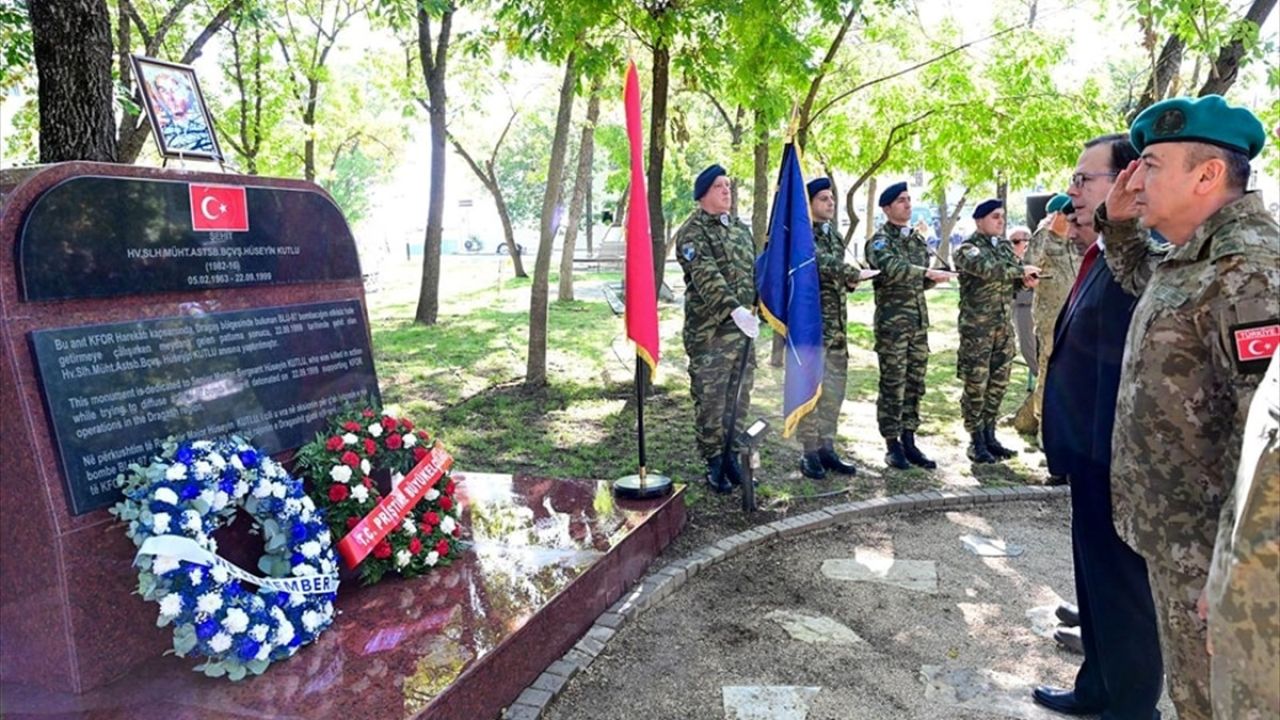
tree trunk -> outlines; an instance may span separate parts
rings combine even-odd
[[[581,222],[588,188],[592,181],[592,167],[594,128],[599,116],[599,87],[595,86],[592,90],[589,100],[587,115],[582,131],[578,159],[577,175],[570,204],[569,214],[562,251],[558,291],[558,301],[573,301],[573,259],[575,254],[578,227]]]
[[[665,40],[660,38],[655,45],[653,52],[652,85],[652,103],[647,174],[647,196],[650,216],[651,234],[655,279],[655,288],[662,289],[665,261],[666,239],[662,192],[662,184],[665,150],[670,53]]]
[[[752,231],[755,241],[757,253],[762,251],[767,237],[768,228],[769,176],[769,129],[763,111],[757,110],[755,118],[755,144],[753,150],[753,163],[754,175],[753,198]]]
[[[424,4],[419,4],[417,13],[419,53],[429,98],[429,119],[431,134],[431,164],[428,215],[424,241],[422,278],[415,318],[416,323],[430,325],[437,323],[439,307],[439,284],[444,202],[446,159],[445,144],[447,136],[446,119],[446,64],[454,7],[451,3],[443,11],[439,33],[433,49],[431,33],[431,19]]]
[[[1009,216],[1008,195],[1008,181],[1001,172],[997,177],[996,192],[997,199],[1003,204],[1005,210],[1006,220]]]
[[[1155,62],[1142,95],[1127,119],[1129,123],[1146,108],[1165,97],[1172,79],[1177,73],[1180,67],[1185,46],[1184,42],[1176,35],[1170,35],[1162,48],[1158,58]]]
[[[523,259],[516,245],[510,213],[500,186],[496,183],[496,176],[489,189],[494,198],[496,208],[503,228],[505,244],[513,261],[514,277],[527,279],[528,275],[523,266]]]
[[[942,216],[940,224],[940,244],[945,244],[945,249],[942,254],[949,267],[953,267],[953,247],[950,241],[950,236],[967,199],[969,189],[966,187],[953,209],[947,211],[947,201],[945,191],[942,193],[940,206],[942,210]]]
[[[314,182],[316,177],[316,166],[315,157],[316,139],[315,122],[318,99],[318,81],[311,77],[308,81],[308,95],[304,102],[304,110],[302,115],[304,140],[304,179],[308,182]],[[433,121],[432,125],[433,139],[433,154],[435,125]],[[439,146],[442,152],[444,148],[442,141]]]
[[[529,327],[529,340],[525,383],[525,387],[538,388],[547,385],[546,359],[547,353],[549,274],[550,258],[560,210],[565,161],[572,111],[576,73],[576,53],[571,52],[566,60],[552,145],[541,215],[540,241],[536,257],[531,296]]]
[[[586,192],[586,216],[587,220],[585,228],[585,234],[587,257],[591,257],[594,253],[593,246],[593,229],[595,224],[595,220],[593,198],[593,183],[588,182]]]
[[[28,4],[37,73],[37,99],[39,118],[40,163],[82,160],[117,162],[112,75],[112,46],[110,20],[105,0],[41,0]]]
[[[1243,38],[1238,37],[1221,49],[1210,69],[1205,83],[1200,88],[1198,96],[1213,94],[1225,95],[1237,78],[1239,67],[1246,52]],[[1276,6],[1277,0],[1253,0],[1244,18],[1255,26],[1250,33],[1250,40],[1256,40],[1261,26]]]
[[[867,222],[864,228],[864,241],[870,239],[874,233],[875,229],[875,213],[877,198],[876,194],[877,188],[877,181],[875,177],[871,177],[867,182],[866,187],[867,196],[866,213]]]

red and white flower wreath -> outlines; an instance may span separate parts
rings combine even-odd
[[[431,437],[409,419],[368,407],[358,411],[348,412],[332,420],[329,433],[321,434],[298,451],[297,468],[310,482],[310,496],[323,511],[335,544],[378,505],[381,496],[371,475],[377,470],[388,470],[394,488],[414,466],[428,456]],[[359,566],[363,583],[374,584],[390,571],[410,578],[430,572],[434,567],[449,565],[460,553],[458,542],[461,532],[455,482],[446,473],[404,518],[399,527],[386,535]]]

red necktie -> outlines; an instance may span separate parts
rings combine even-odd
[[[1100,252],[1099,246],[1095,243],[1088,248],[1082,260],[1080,269],[1070,292],[1068,306],[1074,305],[1080,288],[1092,265],[1096,260]]]

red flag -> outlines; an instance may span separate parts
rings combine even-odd
[[[640,91],[634,62],[630,62],[627,70],[624,91],[627,133],[629,138],[631,166],[627,224],[626,228],[625,311],[628,338],[635,342],[638,356],[649,365],[651,378],[655,372],[659,354],[658,323],[653,259],[650,235],[650,222],[642,158],[642,125]]]
[[[193,231],[228,231],[243,232],[248,231],[248,219],[245,187],[236,186],[189,184],[189,193]]]

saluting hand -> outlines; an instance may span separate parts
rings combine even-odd
[[[1115,223],[1135,219],[1139,214],[1139,207],[1137,197],[1137,192],[1130,189],[1130,180],[1137,171],[1140,161],[1130,161],[1127,167],[1118,174],[1105,202],[1107,218]]]

